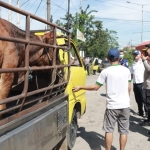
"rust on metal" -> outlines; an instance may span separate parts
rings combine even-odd
[[[25,44],[25,59],[24,57],[25,62],[24,67],[16,68],[10,68],[0,69],[0,73],[9,73],[13,72],[15,73],[20,72],[24,72],[24,80],[22,83],[22,91],[16,94],[13,93],[15,88],[16,87],[12,87],[11,95],[8,98],[0,100],[0,105],[2,104],[6,104],[6,109],[0,111],[0,115],[3,115],[7,116],[0,120],[0,126],[4,125],[8,123],[26,115],[36,110],[44,107],[57,100],[57,98],[62,96],[63,94],[64,96],[65,87],[67,86],[70,74],[70,57],[69,53],[70,47],[70,33],[69,31],[58,26],[41,18],[22,10],[18,8],[8,4],[2,1],[0,1],[0,6],[18,13],[24,15],[26,18],[26,24],[25,39],[14,38],[12,37],[0,36],[0,40]],[[29,66],[29,45],[32,45],[45,47],[53,49],[53,55],[52,66]],[[53,44],[40,43],[36,42],[30,40],[30,24],[31,18],[43,23],[50,25],[53,32],[53,40]],[[37,88],[39,87],[37,82],[35,80],[36,85],[36,89],[32,90],[29,91],[30,85],[29,77],[30,71],[31,68],[32,72],[36,72],[52,70],[52,74],[48,76],[50,80],[51,77],[51,81],[49,85],[45,86],[41,86],[41,88]],[[68,56],[69,64],[57,64],[57,60],[56,56],[58,52],[59,54],[59,49],[65,50],[68,54]],[[57,36],[56,32],[58,28],[59,29],[67,34],[63,36],[68,39],[68,45],[66,45],[58,46],[56,40]],[[67,66],[68,70],[67,80],[62,80],[61,83],[57,82],[56,81],[56,77],[59,81],[60,79],[59,70],[63,69]],[[57,37],[61,39],[62,36]],[[40,74],[39,76],[38,75],[40,81]]]

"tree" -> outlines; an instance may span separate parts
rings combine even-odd
[[[108,50],[113,47],[118,47],[118,43],[117,41],[118,37],[117,36],[117,32],[115,31],[110,30],[110,32],[108,29],[104,29],[103,26],[102,21],[95,20],[93,15],[90,14],[98,11],[94,10],[90,10],[89,12],[89,4],[84,11],[82,9],[80,13],[75,13],[75,15],[70,14],[69,19],[71,26],[72,24],[71,35],[72,39],[74,40],[76,44],[80,49],[84,50],[85,54],[88,55],[95,57],[98,57],[102,59],[106,57],[107,55]],[[77,30],[78,28],[84,35],[86,39],[86,41],[84,42],[77,40],[76,34]],[[66,27],[66,23],[62,23],[59,19],[55,22],[62,27]],[[64,18],[60,18],[64,21],[67,22],[68,18],[68,14],[66,14]]]
[[[130,67],[133,62],[133,53],[134,49],[130,49],[133,47],[127,46],[123,48],[123,50],[125,54],[124,58],[125,57],[128,61]]]

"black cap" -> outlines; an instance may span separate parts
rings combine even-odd
[[[145,45],[145,47],[150,48],[150,44],[146,44],[148,45]]]

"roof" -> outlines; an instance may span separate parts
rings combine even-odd
[[[140,50],[140,51],[146,47],[144,46],[150,44],[150,41],[145,41],[147,42],[142,42],[142,43],[136,46],[136,50]]]

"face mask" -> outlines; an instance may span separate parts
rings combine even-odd
[[[125,56],[123,55],[118,56],[121,58],[122,58]]]

